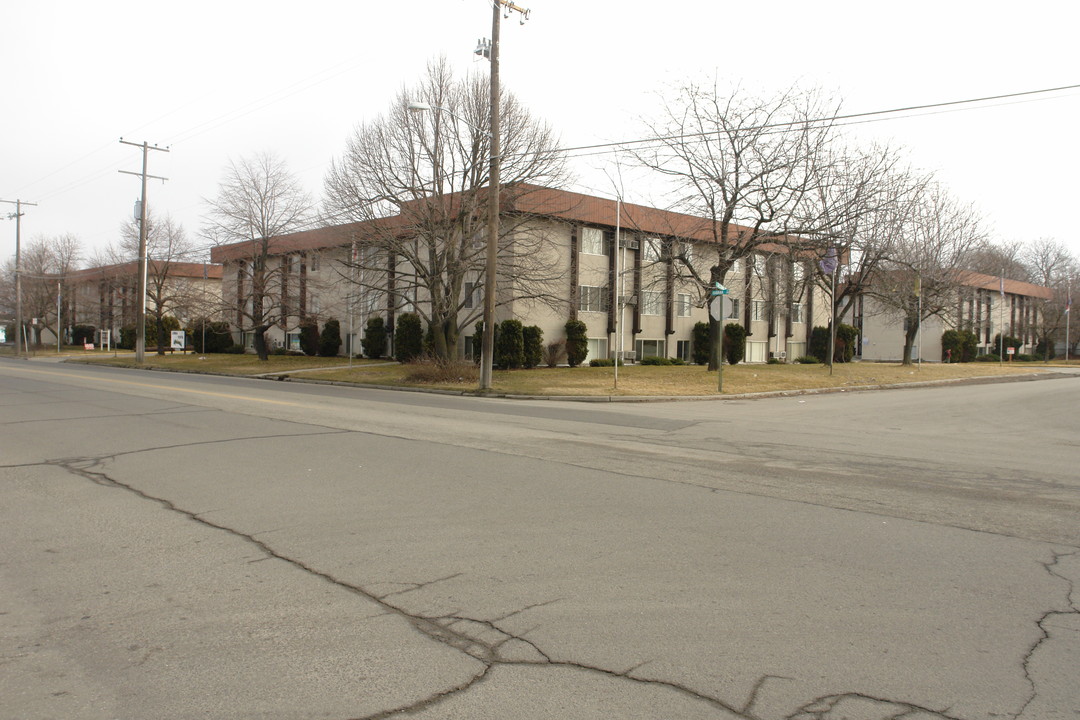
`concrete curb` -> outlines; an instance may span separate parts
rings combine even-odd
[[[855,392],[923,388],[953,385],[975,385],[1073,378],[1080,377],[1079,373],[1061,372],[1050,369],[1035,373],[1021,375],[989,376],[841,387],[797,389],[721,395],[659,396],[589,396],[523,395],[504,393],[483,393],[473,390],[456,390],[353,383],[339,381],[297,378],[291,375],[290,371],[255,375],[235,375],[214,372],[148,367],[137,369],[185,374],[194,374],[223,377],[381,390],[491,399],[576,402],[583,403],[629,403],[746,400]],[[75,359],[64,359],[60,362],[76,364],[95,364]],[[308,369],[293,372],[308,372]]]

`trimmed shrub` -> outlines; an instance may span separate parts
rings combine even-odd
[[[670,358],[659,356],[649,356],[640,359],[639,365],[664,366],[669,366],[674,364],[673,360]]]
[[[337,319],[331,318],[327,320],[319,337],[319,355],[322,357],[334,357],[338,355],[342,342],[340,331],[340,324]]]
[[[523,367],[531,369],[540,365],[544,358],[543,333],[542,329],[538,326],[527,326],[522,329],[523,345]]]
[[[238,344],[234,344],[222,350],[223,353],[228,354],[246,354],[246,348],[242,345]]]
[[[1056,354],[1053,342],[1049,342],[1046,338],[1042,338],[1036,345],[1034,353],[1035,357],[1041,360],[1051,360],[1055,358]]]
[[[858,329],[853,326],[841,323],[837,325],[835,351],[834,362],[851,362],[854,356],[858,343],[859,333]]]
[[[478,366],[481,361],[483,352],[483,346],[484,324],[482,320],[476,323],[473,338],[473,360]],[[495,349],[495,359],[497,361],[492,363],[494,368],[497,364],[500,329],[500,322],[495,322],[493,328],[493,346]]]
[[[829,331],[827,327],[817,326],[812,329],[810,341],[808,347],[808,354],[817,358],[820,363],[828,363]]]
[[[1012,356],[1013,361],[1022,362],[1030,362],[1035,359],[1032,355],[1028,354],[1019,353]]]
[[[724,351],[727,362],[731,365],[735,365],[744,359],[745,355],[746,331],[741,324],[734,323],[726,324],[724,330],[725,335],[724,340]]]
[[[201,320],[192,322],[186,330],[192,341],[195,352],[201,354],[226,352],[235,345],[232,336],[228,323],[219,321],[212,322]],[[202,344],[205,335],[205,348]]]
[[[418,315],[414,313],[403,313],[398,319],[395,334],[396,359],[400,362],[409,362],[422,356],[423,332],[421,321]]]
[[[95,342],[95,337],[96,327],[89,325],[83,325],[81,324],[72,326],[71,337],[71,344],[76,345],[81,345],[88,342]]]
[[[794,361],[794,363],[801,364],[820,364],[820,360],[816,357],[811,355],[806,355],[798,357]]]
[[[384,318],[377,316],[368,319],[366,325],[364,334],[361,340],[361,345],[363,353],[366,357],[375,359],[383,357],[386,353],[387,349],[387,334]]]
[[[1008,348],[1012,347],[1017,349],[1018,352],[1023,343],[1017,338],[1010,336],[1005,336],[1003,340],[1004,342],[1004,348],[1001,352],[1007,353]],[[1002,337],[1000,333],[995,335],[991,346],[996,353],[1001,347]]]
[[[987,354],[979,355],[973,359],[977,362],[1000,362],[1000,357],[996,354],[991,353]]]
[[[578,367],[585,359],[588,353],[587,328],[586,324],[578,319],[566,322],[565,329],[567,337],[565,344],[565,349],[567,361],[570,367]]]
[[[952,350],[951,357],[951,362],[969,362],[973,360],[976,353],[978,340],[975,334],[969,331],[959,330],[947,330],[942,335],[942,361],[946,361],[950,358],[948,351]]]
[[[589,367],[614,367],[615,363],[614,358],[595,358],[590,360],[589,361]]]
[[[120,330],[120,337],[116,347],[127,350],[134,350],[137,339],[137,333],[135,327],[133,326],[123,326]]]
[[[497,340],[493,358],[493,364],[500,369],[518,369],[524,364],[524,352],[523,329],[521,322],[515,319],[509,319],[499,323]]]
[[[549,368],[555,368],[561,362],[566,359],[565,344],[562,340],[545,345],[544,354],[544,363]]]
[[[692,331],[691,354],[692,362],[701,365],[708,364],[710,352],[709,324],[705,322],[697,322],[694,326]]]

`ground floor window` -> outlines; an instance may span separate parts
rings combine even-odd
[[[255,332],[248,331],[243,333],[242,340],[243,347],[247,349],[254,349]]]
[[[683,361],[690,362],[691,358],[691,340],[678,340],[677,342],[676,357],[683,360]]]
[[[608,354],[607,350],[608,342],[607,338],[588,338],[588,353],[585,361],[603,358],[607,358]]]
[[[806,355],[806,342],[788,342],[788,360],[790,361]]]
[[[767,357],[767,342],[752,342],[748,341],[746,344],[746,361],[764,363]]]
[[[287,350],[301,352],[301,333],[298,331],[294,331],[286,333],[286,339],[285,346]]]
[[[665,340],[652,340],[638,339],[635,344],[636,356],[639,361],[646,357],[665,357]]]

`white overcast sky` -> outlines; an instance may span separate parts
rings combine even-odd
[[[318,199],[327,162],[340,154],[354,125],[382,114],[400,87],[414,83],[430,60],[444,54],[459,71],[488,72],[487,63],[472,54],[478,38],[490,36],[489,0],[364,0],[135,2],[34,0],[5,7],[0,53],[5,80],[0,123],[0,199],[38,202],[24,211],[23,238],[72,232],[91,250],[113,242],[139,194],[139,179],[116,171],[140,169],[141,153],[118,138],[170,147],[170,153],[150,153],[149,173],[170,179],[149,184],[149,204],[156,212],[170,214],[197,237],[206,197],[212,197],[228,160],[270,149],[283,158]],[[502,81],[535,115],[549,122],[567,147],[643,137],[640,119],[654,112],[664,91],[686,80],[712,77],[771,93],[793,86],[819,87],[843,100],[843,112],[866,112],[1080,84],[1080,2],[1023,2],[945,0],[901,2],[614,2],[610,0],[518,0],[532,15],[524,26],[513,16],[502,24]],[[846,130],[861,141],[880,140],[907,147],[914,166],[934,171],[956,196],[979,207],[1000,241],[1058,238],[1080,255],[1074,210],[1078,193],[1080,90],[1065,91],[862,125]],[[573,160],[577,191],[614,195],[605,169],[615,158],[603,155]],[[646,179],[637,178],[623,189],[626,200],[647,202],[657,195]],[[14,255],[15,223],[0,222],[0,257]]]

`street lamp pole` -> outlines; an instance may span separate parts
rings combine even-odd
[[[500,141],[500,104],[499,73],[500,17],[501,1],[492,2],[493,11],[490,59],[490,151],[488,229],[484,291],[483,331],[479,390],[483,392],[490,391],[492,387],[494,343],[494,321],[496,301],[497,261],[499,223],[501,152]]]

